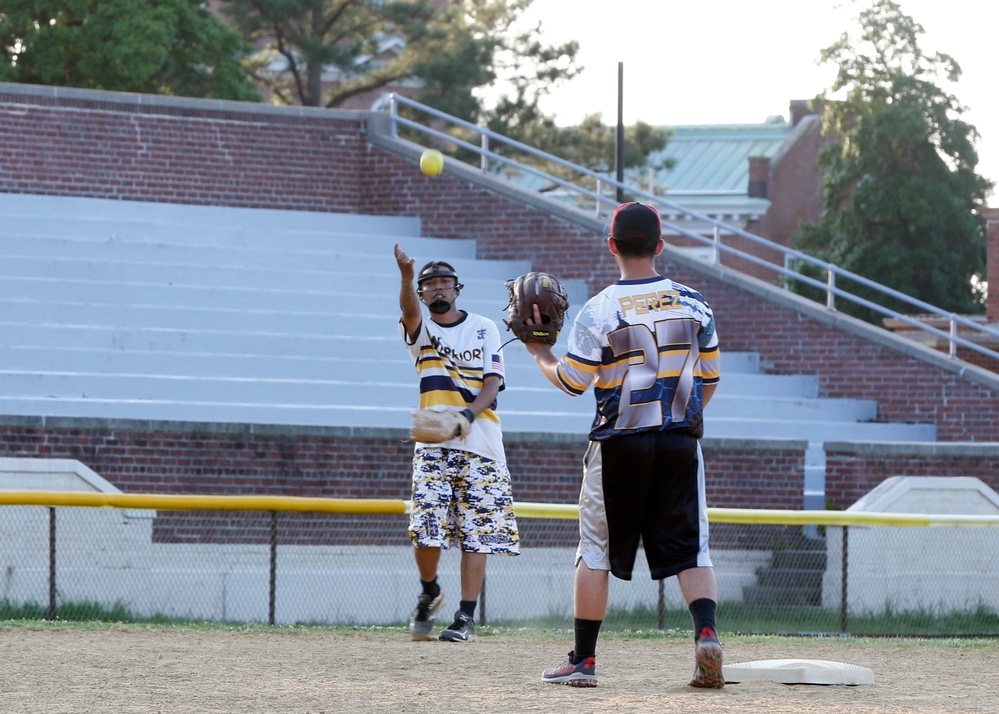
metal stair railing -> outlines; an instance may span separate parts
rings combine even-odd
[[[950,358],[957,359],[958,346],[999,361],[999,352],[975,341],[999,344],[999,330],[929,304],[852,272],[687,208],[665,198],[608,177],[397,94],[393,93],[388,104],[392,136],[398,136],[399,127],[404,127],[462,149],[479,156],[479,169],[487,173],[527,176],[561,190],[565,199],[586,210],[591,207],[595,216],[608,219],[618,204],[617,196],[620,191],[638,200],[654,205],[660,213],[681,215],[710,227],[710,237],[663,219],[663,230],[687,237],[697,244],[711,248],[710,263],[719,264],[722,252],[772,271],[782,278],[784,289],[789,291],[791,280],[814,287],[825,295],[825,308],[835,312],[837,299],[866,308],[887,318],[893,319],[944,341]],[[932,320],[946,321],[949,329],[943,330],[922,319],[890,309],[842,288],[838,283],[847,280],[912,307],[914,312]],[[777,264],[724,243],[723,236],[736,236],[783,255],[783,264]],[[561,168],[576,178],[575,182],[522,163],[501,153],[496,148],[512,150],[532,156],[546,164]],[[822,281],[792,269],[797,264],[811,266],[826,274],[826,280]],[[480,140],[475,144],[435,127],[434,124],[462,130]],[[402,115],[399,107],[405,107],[427,117],[424,124]]]

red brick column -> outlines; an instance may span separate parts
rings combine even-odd
[[[986,277],[990,287],[986,304],[986,316],[989,323],[999,323],[999,208],[985,208],[982,213],[988,221],[987,255],[986,257],[987,265]]]

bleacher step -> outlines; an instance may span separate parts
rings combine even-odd
[[[407,427],[418,396],[415,372],[397,333],[399,276],[391,248],[398,241],[418,263],[442,258],[455,264],[465,286],[458,306],[494,319],[505,332],[506,280],[532,268],[526,260],[476,260],[474,241],[424,237],[418,218],[337,214],[0,194],[0,410],[10,414],[340,426]],[[932,425],[876,423],[877,403],[866,399],[818,399],[818,378],[811,375],[767,375],[754,352],[723,352],[721,384],[705,418],[707,436],[823,440],[929,440],[935,437]],[[593,393],[572,399],[548,384],[523,346],[515,342],[506,347],[507,388],[500,396],[500,414],[508,431],[586,434],[594,415]],[[569,279],[570,321],[588,297],[585,282]]]
[[[176,262],[221,265],[268,265],[303,264],[332,255],[350,254],[380,256],[394,266],[394,246],[397,242],[411,256],[446,256],[448,260],[475,260],[475,241],[369,233],[328,233],[287,229],[277,232],[263,232],[240,227],[220,228],[211,233],[197,227],[184,228],[176,226],[124,227],[110,221],[100,227],[59,219],[70,237],[41,236],[18,230],[17,221],[6,220],[0,228],[0,254],[8,256],[77,258],[158,263]],[[140,241],[130,231],[145,230]]]
[[[77,257],[5,255],[0,271],[3,276],[46,278],[64,280],[84,277],[88,280],[111,283],[142,283],[221,287],[256,286],[263,288],[295,287],[316,290],[335,284],[341,287],[374,283],[382,289],[398,291],[399,272],[393,256],[344,253],[306,254],[300,257],[287,254],[288,260],[262,261],[257,265],[187,261],[178,258],[173,262],[150,262]],[[490,262],[459,258],[450,261],[466,285],[471,279],[482,279],[501,285],[508,279],[528,271],[531,265],[526,261],[513,260]]]
[[[15,397],[51,396],[106,399],[136,398],[158,400],[196,401],[200,399],[297,404],[308,407],[342,403],[355,403],[388,407],[399,404],[402,395],[408,395],[414,406],[418,395],[409,371],[386,370],[380,361],[363,369],[312,379],[290,374],[282,377],[211,376],[104,371],[90,372],[69,369],[58,371],[0,369],[0,393]],[[711,418],[737,419],[751,408],[757,419],[866,421],[874,411],[874,405],[858,400],[811,400],[751,397],[719,397],[709,406]],[[566,410],[590,416],[595,409],[591,398],[580,399],[565,394],[538,380],[531,386],[510,382],[500,397],[501,414],[539,409]]]
[[[68,219],[78,224],[89,222],[103,224],[112,221],[124,227],[165,225],[183,227],[194,233],[207,227],[244,227],[260,233],[293,227],[299,230],[356,233],[374,232],[403,236],[421,236],[422,232],[420,219],[416,217],[313,211],[305,211],[217,206],[15,193],[0,193],[0,216],[12,220],[18,217],[27,217],[41,231],[49,218]]]

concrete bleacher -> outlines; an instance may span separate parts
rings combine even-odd
[[[526,261],[478,261],[474,240],[446,240],[425,236],[416,218],[280,211],[0,194],[0,414],[30,416],[55,416],[323,426],[406,427],[418,397],[415,371],[397,334],[399,277],[392,250],[397,241],[418,263],[441,258],[454,264],[465,286],[458,306],[502,322],[506,300],[505,280],[532,268]],[[765,374],[754,353],[723,353],[723,380],[705,419],[710,436],[875,441],[933,441],[936,435],[931,425],[876,423],[877,405],[873,400],[819,398],[817,376]],[[507,389],[500,395],[500,413],[507,431],[584,433],[593,419],[593,395],[571,398],[548,385],[521,344],[506,347]],[[568,280],[572,317],[587,297],[585,284]]]

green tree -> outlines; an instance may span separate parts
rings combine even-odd
[[[508,100],[503,109],[517,108],[528,123],[534,119],[526,109],[537,109],[537,99],[560,82],[575,77],[575,41],[548,48],[539,39],[538,27],[516,30],[516,19],[534,0],[382,0],[223,0],[222,11],[260,51],[256,77],[280,103],[332,107],[343,106],[348,100],[392,85],[411,84],[424,103],[469,121],[479,121],[483,102],[472,93],[504,80],[513,90],[514,99]]]
[[[258,50],[255,79],[267,88],[275,102],[291,105],[337,107],[355,96],[412,77],[415,69],[415,55],[412,46],[439,33],[440,20],[425,0],[415,2],[356,0],[223,0],[221,10]]]
[[[260,51],[256,77],[279,103],[338,107],[359,96],[407,83],[415,88],[407,94],[436,109],[596,171],[612,171],[615,143],[614,129],[602,125],[599,116],[589,117],[581,126],[561,128],[539,108],[541,100],[556,86],[575,77],[583,69],[574,62],[579,45],[573,41],[549,46],[541,41],[541,24],[527,25],[519,20],[534,0],[469,0],[446,2],[427,0],[225,0],[221,9]],[[649,153],[664,148],[669,133],[641,123],[627,130],[625,166],[644,166]],[[507,154],[525,163],[538,163],[530,154]],[[458,129],[452,134],[476,144],[478,139]],[[546,172],[567,173],[546,165]]]
[[[490,123],[490,129],[557,156],[569,162],[606,176],[616,177],[617,127],[604,124],[600,112],[586,116],[578,126],[559,127],[549,117],[541,116],[532,124],[505,126],[501,117],[495,117]],[[675,162],[671,159],[652,161],[651,155],[665,148],[672,133],[671,129],[656,127],[640,121],[624,128],[622,164],[625,182],[651,192],[661,191],[662,187],[655,185],[651,177],[659,170],[671,168]],[[580,179],[576,173],[558,166],[540,166],[548,173],[568,182],[587,183],[586,179]],[[527,152],[512,152],[512,157],[525,164],[540,164]]]
[[[974,281],[984,275],[987,227],[980,211],[993,185],[975,172],[978,159],[974,146],[978,131],[960,118],[965,108],[935,83],[942,79],[956,84],[962,72],[957,62],[947,54],[924,54],[917,42],[924,29],[891,0],[877,0],[858,16],[860,33],[856,41],[847,33],[820,54],[822,63],[835,63],[839,70],[830,91],[816,98],[823,106],[823,131],[828,141],[820,152],[819,163],[824,170],[824,210],[820,222],[803,226],[795,247],[848,270],[949,311],[970,313],[983,311],[982,296]],[[910,312],[901,302],[879,298],[863,286],[838,284],[843,288],[897,311]],[[871,311],[853,310],[841,301],[836,305],[870,320],[881,319]]]
[[[4,54],[0,67],[0,81],[174,95],[259,101],[260,96],[240,60],[251,49],[239,35],[207,10],[199,0],[9,0],[0,6],[0,38]]]

